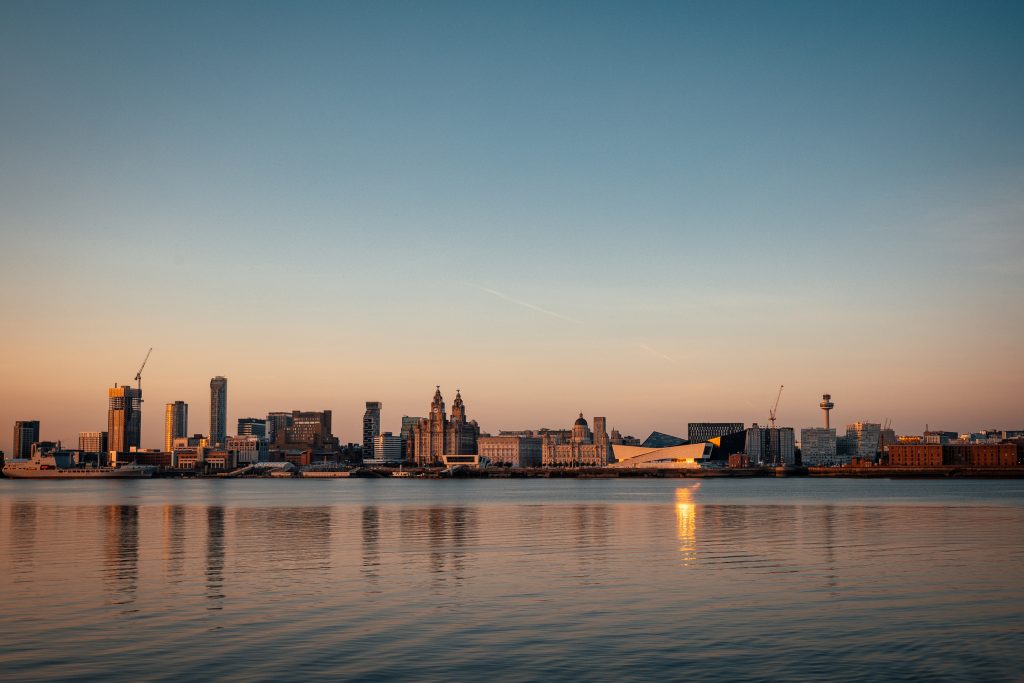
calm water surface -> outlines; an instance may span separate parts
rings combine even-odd
[[[742,481],[618,480],[409,481],[399,480],[0,481],[0,678],[12,680],[309,680],[313,679],[414,680],[1021,680],[1024,675],[1024,481],[883,481],[775,479]]]

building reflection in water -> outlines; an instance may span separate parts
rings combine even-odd
[[[838,596],[838,582],[835,553],[835,541],[836,509],[834,505],[826,505],[822,517],[824,527],[823,532],[823,543],[825,551],[826,583],[833,596]]]
[[[106,559],[104,571],[106,585],[111,592],[111,603],[116,604],[130,604],[135,601],[138,579],[138,524],[139,508],[134,505],[114,505],[106,507]]]
[[[164,505],[163,510],[163,557],[165,570],[170,577],[176,577],[179,581],[184,573],[185,545],[186,533],[186,510],[184,506],[178,505]]]
[[[696,563],[697,557],[697,542],[696,538],[697,516],[697,506],[695,502],[695,495],[701,485],[700,481],[689,485],[677,488],[675,492],[675,504],[677,535],[682,566],[690,566]]]
[[[573,505],[572,512],[572,536],[575,540],[577,547],[576,557],[579,565],[579,576],[585,577],[583,584],[601,584],[605,576],[603,569],[607,560],[607,550],[612,518],[610,505],[602,504]]]
[[[329,572],[331,568],[331,508],[323,506],[306,507],[233,508],[234,530],[232,552],[237,561],[245,563],[247,573],[264,577],[283,585],[313,581],[310,572]]]
[[[207,606],[207,610],[219,610],[223,608],[224,594],[225,518],[225,509],[221,506],[209,506],[207,510],[207,537],[206,560],[206,597],[212,602]]]
[[[363,554],[361,571],[365,580],[372,585],[376,584],[380,577],[380,552],[379,548],[380,536],[380,508],[375,505],[367,505],[362,510],[362,536]]]
[[[578,545],[583,546],[606,546],[610,528],[610,506],[603,504],[574,505],[572,510],[574,530]]]
[[[437,589],[448,583],[459,587],[471,569],[473,554],[472,548],[478,537],[478,510],[461,506],[456,507],[434,506],[435,507],[402,510],[399,520],[399,530],[403,545],[412,545],[414,549],[423,544],[427,545],[428,567],[432,585]]]
[[[17,501],[11,505],[9,523],[11,545],[12,577],[15,582],[34,580],[34,562],[36,538],[37,512],[37,506],[35,502]]]

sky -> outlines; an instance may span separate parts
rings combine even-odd
[[[424,415],[437,384],[450,404],[458,388],[484,431],[569,426],[579,412],[641,438],[654,429],[684,436],[687,421],[765,422],[781,384],[780,426],[819,426],[821,393],[833,395],[832,424],[891,420],[898,433],[1024,427],[1024,5],[1017,2],[431,2],[5,2],[0,9],[0,425],[39,418],[43,438],[75,443],[77,432],[106,429],[106,388],[132,380],[148,348],[155,348],[143,374],[143,447],[162,445],[164,403],[188,401],[192,433],[209,429],[209,378],[228,377],[228,421],[278,410],[332,410],[341,441],[360,441],[364,402],[383,401],[383,429],[399,431],[401,415]]]

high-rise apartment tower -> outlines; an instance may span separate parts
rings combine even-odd
[[[209,441],[212,446],[223,446],[226,442],[227,406],[227,378],[220,376],[216,376],[210,380],[210,428]]]
[[[164,452],[172,452],[174,439],[188,436],[188,405],[182,401],[176,401],[165,405],[165,429]]]
[[[376,437],[380,435],[382,402],[368,401],[366,407],[363,418],[363,449],[364,457],[373,457]]]

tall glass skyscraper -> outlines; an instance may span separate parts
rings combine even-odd
[[[176,402],[166,404],[165,415],[165,431],[164,452],[171,452],[174,438],[188,437],[187,427],[188,417],[188,405],[182,401],[174,401]]]
[[[212,446],[223,446],[226,442],[226,435],[227,413],[226,407],[227,401],[227,378],[220,376],[216,376],[210,380],[211,397],[210,402],[210,428],[209,441]]]

